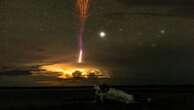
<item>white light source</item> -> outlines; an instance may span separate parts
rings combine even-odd
[[[101,38],[102,38],[106,37],[106,33],[104,32],[100,32],[99,34]]]

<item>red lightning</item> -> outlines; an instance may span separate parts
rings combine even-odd
[[[78,59],[78,63],[82,63],[83,53],[83,35],[85,24],[88,14],[89,4],[89,0],[76,0],[76,5],[79,11],[80,15],[80,24],[79,39],[79,53],[78,57],[79,55]]]

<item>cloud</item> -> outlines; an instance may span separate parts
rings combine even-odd
[[[12,69],[14,70],[9,69],[11,70],[5,70],[1,69],[0,72],[0,76],[20,76],[27,75],[31,75],[31,72],[28,70]]]

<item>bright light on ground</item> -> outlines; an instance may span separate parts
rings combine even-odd
[[[40,69],[42,73],[46,73],[45,72],[49,74],[56,74],[58,78],[65,79],[79,78],[83,79],[94,78],[109,78],[109,76],[105,71],[94,67],[82,65],[80,66],[81,65],[65,64],[53,64],[51,65],[45,65],[40,67],[39,69]]]

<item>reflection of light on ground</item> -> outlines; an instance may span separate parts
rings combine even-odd
[[[65,79],[78,78],[82,78],[86,79],[91,78],[109,78],[108,74],[104,71],[101,70],[94,67],[79,65],[62,64],[54,64],[50,65],[46,65],[40,66],[40,68],[39,69],[45,72],[47,72],[51,74],[51,73],[53,74],[57,74],[58,78]]]

